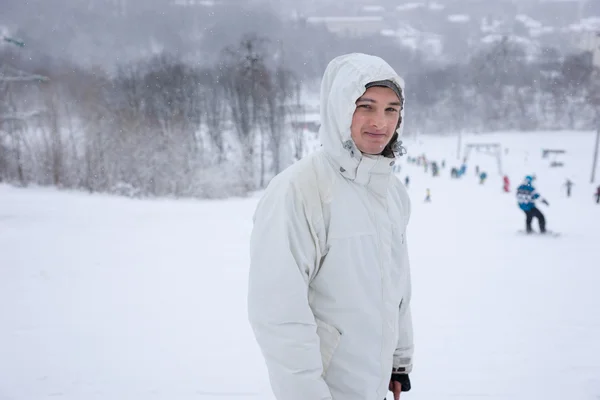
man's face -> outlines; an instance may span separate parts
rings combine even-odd
[[[351,133],[351,137],[358,148],[362,153],[375,155],[381,153],[392,138],[397,126],[400,116],[401,105],[400,101],[392,89],[385,87],[375,87],[368,88],[364,94],[356,101],[356,108],[352,118]]]

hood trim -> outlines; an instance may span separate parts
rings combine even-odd
[[[354,112],[356,108],[355,101],[366,92],[366,85],[372,82],[389,80],[398,86],[404,95],[405,87],[404,81],[387,62],[378,57],[361,53],[351,53],[334,58],[327,66],[321,84],[320,108],[321,124],[319,132],[321,142],[324,149],[335,163],[339,166],[340,172],[349,179],[354,180],[359,166],[363,157],[351,137],[350,129]],[[396,136],[388,145],[392,151],[392,157],[378,156],[389,160],[389,174],[394,160],[397,156],[393,151],[398,148],[394,142],[401,137],[404,124],[404,112],[406,100],[404,98],[404,106],[400,113],[402,121],[396,130]],[[401,147],[400,153],[406,150]]]

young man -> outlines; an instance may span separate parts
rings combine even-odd
[[[333,59],[326,68],[321,87],[321,149],[294,164],[271,181],[256,210],[252,235],[248,303],[249,319],[258,343],[265,358],[273,391],[277,400],[383,400],[390,389],[399,399],[400,391],[409,391],[413,349],[410,307],[411,285],[405,230],[411,213],[408,194],[392,170],[396,157],[404,151],[398,138],[401,132],[404,102],[403,81],[387,63],[380,58],[363,54],[349,54]]]
[[[526,176],[523,183],[518,188],[516,194],[519,206],[526,214],[526,232],[531,233],[533,232],[531,224],[534,217],[538,219],[540,233],[546,233],[545,223],[546,224],[545,218],[539,209],[535,206],[535,202],[540,196],[532,185],[534,177],[530,176]],[[541,202],[547,205],[550,205],[545,199],[541,199]]]

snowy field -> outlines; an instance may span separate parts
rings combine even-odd
[[[217,400],[272,399],[263,361],[246,320],[246,289],[251,218],[258,197],[217,201],[136,200],[39,188],[20,189],[0,185],[0,400],[34,400],[51,398],[73,400]],[[422,167],[403,162],[399,177],[410,174],[413,211],[409,232],[414,291],[413,309],[416,349],[412,392],[401,395],[403,399],[426,400],[455,399],[600,400],[600,205],[594,204],[589,179],[594,139],[592,133],[565,132],[464,136],[463,143],[498,142],[509,149],[502,162],[513,189],[525,174],[536,174],[538,189],[551,205],[540,207],[548,219],[548,228],[563,234],[557,238],[517,235],[516,230],[524,228],[524,215],[516,206],[514,193],[504,193],[492,156],[473,152],[465,178],[450,180],[449,166],[460,166],[456,158],[457,138],[426,136],[405,142],[412,157],[425,152],[428,158],[448,162],[437,179],[425,174]],[[540,154],[543,147],[565,149],[564,168],[550,168]],[[484,185],[479,184],[473,171],[477,164],[491,175]],[[568,176],[575,182],[572,198],[566,198],[562,185]],[[431,188],[432,202],[424,204],[425,188]]]

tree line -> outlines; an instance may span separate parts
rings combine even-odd
[[[428,67],[419,72],[407,75],[407,107],[409,131],[428,132],[446,132],[469,131],[481,132],[499,130],[582,130],[596,129],[600,120],[600,76],[598,68],[593,65],[591,53],[587,52],[563,55],[553,48],[542,49],[536,57],[532,57],[523,46],[506,38],[480,50],[465,62],[435,67]]]
[[[52,61],[52,68],[32,67],[20,49],[5,46],[0,49],[0,180],[22,185],[36,184],[137,196],[216,197],[243,195],[265,185],[272,176],[305,154],[308,140],[305,119],[306,107],[302,94],[312,80],[295,72],[288,60],[302,58],[293,48],[286,49],[265,37],[249,33],[235,44],[221,49],[216,61],[200,64],[166,52],[120,65],[110,73],[98,68],[86,68],[63,61]],[[428,133],[454,133],[461,131],[595,129],[599,122],[600,88],[598,72],[589,53],[565,55],[548,48],[535,57],[507,38],[477,52],[462,63],[439,65],[422,61],[422,67],[406,74],[392,62],[399,73],[405,76],[407,97],[405,134]]]
[[[295,158],[302,157],[303,141],[296,138],[299,124],[291,124],[303,117],[300,99],[301,81],[282,63],[272,59],[269,40],[248,34],[238,44],[223,49],[219,61],[212,66],[194,66],[165,53],[141,61],[119,66],[112,76],[98,70],[84,70],[70,66],[50,75],[38,70],[35,75],[13,68],[3,67],[0,77],[0,180],[26,185],[30,183],[140,196],[168,196],[217,197],[241,195],[264,185],[270,176],[279,172]],[[24,79],[28,76],[40,76],[46,79]]]

